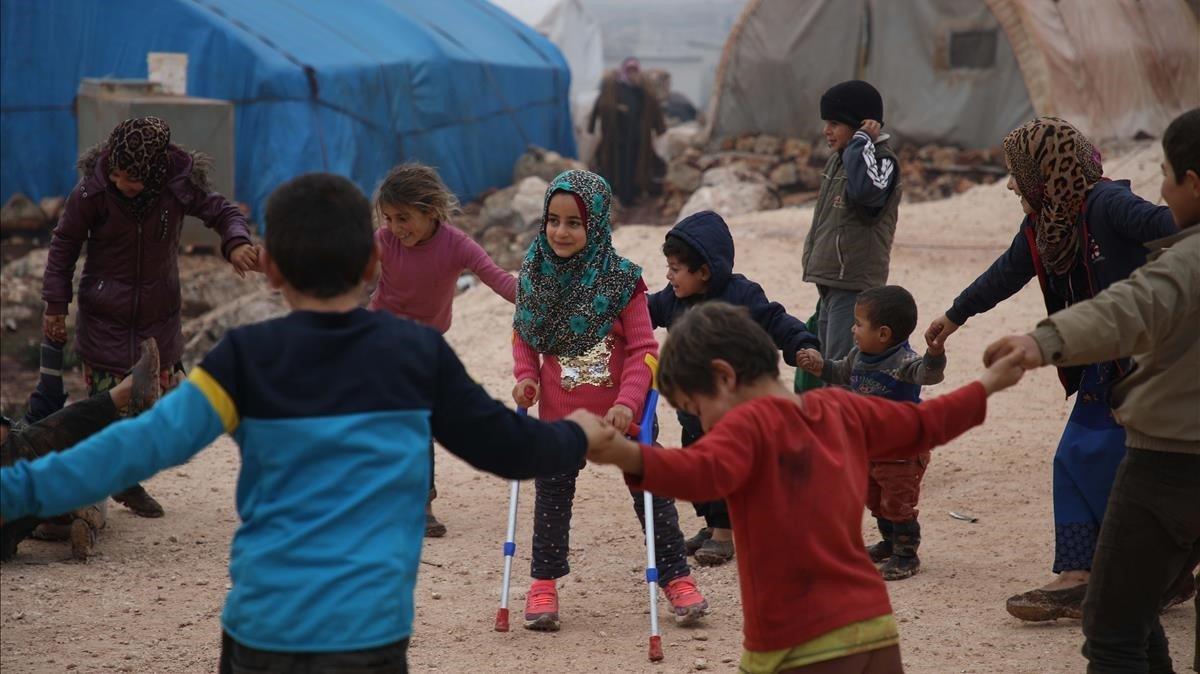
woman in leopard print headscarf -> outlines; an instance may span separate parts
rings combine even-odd
[[[1006,158],[1020,195],[1028,205],[1034,220],[1036,244],[1042,263],[1049,272],[1060,275],[1067,273],[1077,261],[1079,250],[1079,229],[1076,225],[1087,195],[1095,184],[1101,180],[1103,173],[1100,154],[1087,137],[1066,121],[1055,117],[1040,117],[1010,132],[1003,141]]]
[[[1018,196],[1026,216],[1009,249],[955,300],[953,306],[928,327],[926,340],[940,346],[968,317],[987,311],[1037,277],[1048,314],[1091,297],[1113,283],[1125,278],[1145,262],[1145,243],[1172,234],[1176,229],[1169,209],[1146,202],[1131,192],[1128,181],[1104,180],[1099,153],[1088,137],[1068,122],[1056,117],[1038,117],[1009,133],[1002,143],[1011,172],[1008,188]],[[1063,368],[1058,371],[1067,395],[1077,394],[1072,413],[1057,448],[1053,465],[1055,557],[1052,569],[1059,577],[1045,586],[1010,597],[1006,609],[1018,619],[1038,621],[1080,616],[1099,528],[1118,464],[1125,455],[1125,432],[1113,418],[1108,401],[1108,386],[1129,367],[1129,362],[1108,362],[1081,368]]]

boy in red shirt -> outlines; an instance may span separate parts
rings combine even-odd
[[[890,401],[834,388],[812,391],[799,398],[780,382],[775,344],[743,309],[714,301],[691,310],[677,322],[663,347],[658,381],[663,394],[677,408],[699,417],[706,435],[685,450],[648,447],[618,438],[589,450],[588,459],[621,467],[632,486],[659,494],[698,502],[726,498],[737,539],[737,560],[744,611],[744,649],[740,672],[798,671],[821,662],[820,672],[891,673],[901,670],[898,635],[884,583],[864,549],[861,528],[869,460],[910,458],[947,442],[984,421],[987,396],[1014,384],[1022,377],[1017,356],[995,362],[977,381],[920,405]]]

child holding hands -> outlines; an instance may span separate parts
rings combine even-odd
[[[514,401],[525,408],[537,403],[542,421],[556,420],[579,408],[602,415],[611,426],[624,431],[640,413],[653,376],[645,357],[657,354],[640,267],[616,253],[611,241],[610,217],[611,191],[605,179],[594,173],[574,169],[558,175],[547,190],[542,231],[532,244],[521,268],[514,321]],[[570,519],[578,468],[556,476],[537,478],[531,573],[533,580],[525,605],[525,628],[556,632],[560,627],[556,580],[568,573]],[[642,496],[637,491],[633,500],[638,517],[654,516],[660,584],[671,603],[677,624],[695,624],[709,608],[690,574],[674,501],[655,496],[652,513],[642,513]]]

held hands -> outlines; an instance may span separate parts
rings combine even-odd
[[[814,349],[803,349],[797,352],[796,359],[797,366],[804,370],[813,374],[819,376],[823,369],[823,359],[820,353]]]
[[[624,434],[629,427],[633,420],[633,411],[629,408],[620,404],[615,404],[607,413],[603,420],[610,425],[619,433]]]
[[[1003,356],[992,360],[985,371],[979,379],[989,396],[1014,385],[1022,379],[1025,369],[1023,365],[1023,354],[1018,351],[1010,351]]]
[[[944,354],[945,341],[948,337],[960,327],[960,326],[949,319],[943,314],[932,322],[924,334],[928,347],[933,348],[942,349]]]
[[[531,379],[525,379],[520,381],[515,385],[512,393],[514,401],[518,406],[529,408],[536,404],[540,397],[540,388],[538,383]]]
[[[255,244],[242,244],[231,251],[229,261],[234,268],[236,273],[242,278],[246,278],[246,272],[252,271],[261,272],[260,259],[260,247]]]
[[[43,333],[48,341],[57,342],[67,342],[66,315],[52,315],[44,314],[43,321]]]
[[[868,119],[863,121],[860,130],[864,131],[871,138],[872,142],[877,140],[881,130],[881,122],[874,120]]]
[[[1030,335],[1010,335],[993,342],[985,351],[983,358],[985,367],[990,367],[997,362],[1013,354],[1017,354],[1020,366],[1025,369],[1034,369],[1045,364],[1041,351],[1036,341]]]

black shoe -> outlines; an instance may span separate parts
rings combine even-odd
[[[685,540],[686,555],[693,556],[712,536],[711,529],[706,527],[699,530],[697,534],[692,537]]]
[[[733,559],[735,550],[733,541],[718,541],[710,538],[695,552],[695,559],[697,563],[703,566],[720,566]]]
[[[139,516],[149,518],[159,518],[164,516],[164,511],[161,505],[140,485],[135,486],[113,495],[113,499],[125,506]]]
[[[909,556],[903,556],[895,554],[886,560],[880,568],[880,572],[884,580],[889,581],[899,580],[908,578],[916,574],[920,566],[920,562],[919,557],[915,555]]]
[[[425,537],[434,538],[444,537],[447,532],[446,526],[439,521],[433,514],[430,506],[427,504],[426,514]]]
[[[867,551],[872,561],[877,564],[884,562],[893,556],[893,545],[891,541],[887,540],[882,540],[872,545],[867,547]]]
[[[1087,588],[1087,583],[1061,590],[1048,590],[1036,589],[1008,598],[1005,609],[1015,617],[1024,621],[1036,622],[1056,620],[1060,618],[1082,619],[1082,604]]]

